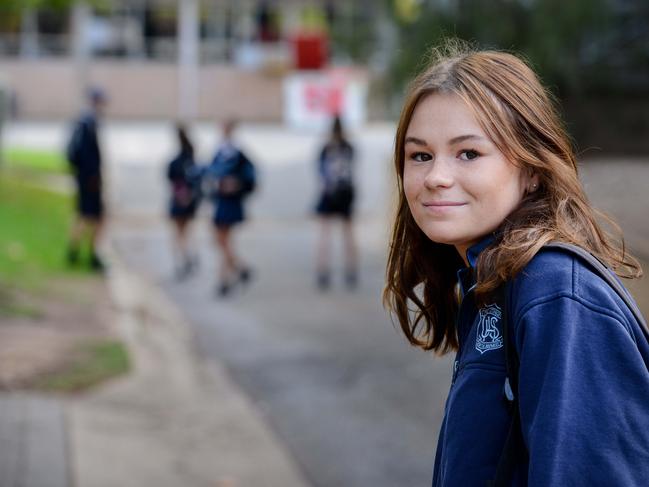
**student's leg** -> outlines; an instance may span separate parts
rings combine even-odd
[[[101,188],[101,178],[98,176],[76,181],[78,182],[78,206],[80,215],[84,222],[84,227],[88,229],[91,248],[90,265],[93,270],[100,271],[104,270],[104,265],[98,254],[99,242],[102,236],[103,222],[104,224],[103,215],[104,214]]]
[[[221,255],[221,265],[219,271],[219,294],[224,295],[228,294],[231,288],[232,282],[231,284],[232,277],[236,269],[236,259],[234,255],[231,243],[231,226],[215,226],[215,239]]]
[[[185,263],[189,265],[191,261],[191,258],[189,244],[189,233],[190,221],[191,221],[189,217],[183,217],[177,220],[177,239],[179,251],[181,256]]]
[[[74,221],[69,231],[69,237],[67,253],[67,259],[69,264],[74,264],[78,262],[81,243],[86,230],[85,225],[85,220],[83,216],[84,202],[84,196],[82,193],[82,186],[79,178],[75,176],[76,190],[76,213]]]
[[[330,272],[331,218],[325,217],[319,217],[319,233],[316,251],[316,262],[317,284],[320,289],[327,289],[330,284]]]
[[[103,217],[99,216],[98,217],[86,219],[86,224],[89,229],[91,245],[91,259],[90,264],[93,269],[98,270],[104,270],[104,265],[97,252],[98,246],[103,233],[104,223]]]
[[[231,273],[236,270],[237,266],[237,260],[232,244],[232,229],[231,225],[226,227],[221,227],[219,230],[219,239],[220,243],[223,253],[224,261],[227,268],[227,271]]]
[[[188,250],[187,234],[187,230],[189,222],[188,218],[180,216],[172,217],[172,223],[174,235],[174,256],[176,272],[176,276],[179,280],[185,277],[191,272],[191,262]]]
[[[80,249],[81,241],[86,230],[86,226],[85,219],[80,216],[82,215],[77,215],[70,229],[69,236],[69,240],[67,254],[67,259],[69,264],[74,264],[78,261]]]
[[[342,227],[343,232],[345,255],[345,280],[348,287],[356,287],[358,276],[358,253],[354,233],[354,228],[351,218],[344,218]]]
[[[234,240],[234,230],[237,224],[233,224],[229,229],[227,244],[227,249],[229,262],[232,273],[233,280],[237,280],[244,284],[249,282],[251,280],[253,273],[249,266],[242,261],[236,250]]]

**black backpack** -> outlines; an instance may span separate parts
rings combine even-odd
[[[517,464],[527,459],[527,450],[523,442],[520,413],[518,405],[518,385],[519,361],[514,344],[510,342],[510,337],[508,327],[508,304],[506,286],[501,286],[498,292],[498,298],[502,311],[502,331],[504,339],[504,350],[506,358],[506,376],[504,388],[504,395],[509,407],[512,417],[510,426],[498,464],[494,480],[486,482],[488,487],[506,487],[511,485],[511,480]],[[545,244],[545,248],[556,248],[577,256],[587,263],[619,296],[628,307],[643,330],[645,336],[649,341],[649,328],[638,307],[608,267],[594,256],[580,247],[570,244],[558,242]]]

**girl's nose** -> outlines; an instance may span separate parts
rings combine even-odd
[[[426,175],[424,181],[425,186],[431,189],[441,187],[448,187],[452,185],[454,180],[451,166],[448,162],[441,158],[437,158],[430,166],[429,170]]]

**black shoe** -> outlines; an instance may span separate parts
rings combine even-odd
[[[69,246],[67,251],[66,258],[68,265],[72,266],[76,264],[78,264],[77,263],[79,259],[79,251],[78,247],[73,246]]]
[[[221,283],[217,286],[216,293],[217,297],[227,297],[232,291],[232,285],[229,283],[227,283],[223,282],[225,283]]]
[[[249,283],[252,278],[253,274],[252,270],[249,268],[243,268],[239,270],[239,280],[242,284],[246,284]]]
[[[90,262],[90,266],[93,271],[98,272],[102,272],[105,270],[105,266],[102,260],[99,258],[97,254],[93,252],[91,256]]]
[[[347,271],[345,274],[345,283],[348,289],[354,289],[357,287],[358,283],[358,276],[356,272],[357,271]]]
[[[317,275],[316,282],[317,288],[321,291],[325,291],[329,289],[330,287],[330,274],[327,272],[319,272]]]

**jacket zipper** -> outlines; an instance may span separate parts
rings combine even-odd
[[[454,360],[451,387],[452,388],[461,369],[459,365],[465,345],[465,343],[460,343],[460,347],[456,356],[456,359]],[[465,301],[474,290],[476,286],[475,284],[471,286],[464,296],[460,304],[460,308],[457,315],[456,320],[455,327],[458,333],[458,339],[460,338],[459,334],[460,330],[459,326],[461,322],[461,318],[464,310],[463,305]]]

